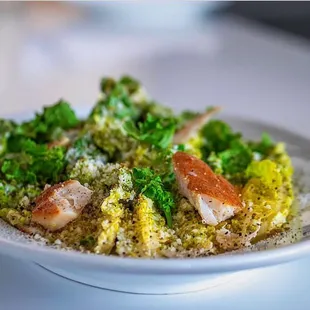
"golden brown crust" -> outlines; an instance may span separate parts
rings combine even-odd
[[[187,187],[190,191],[195,192],[202,195],[207,195],[222,202],[224,205],[228,205],[242,208],[242,204],[239,193],[236,188],[223,177],[215,174],[212,170],[206,163],[199,159],[193,156],[183,152],[176,152],[173,157],[173,163],[175,172],[187,181]]]
[[[32,212],[33,217],[34,216],[38,215],[43,216],[41,215],[48,216],[53,216],[60,213],[61,212],[57,205],[54,201],[50,200],[57,192],[59,189],[68,185],[77,182],[73,180],[69,180],[62,183],[57,184],[48,188],[42,192],[40,196],[38,196],[35,202],[36,206]]]

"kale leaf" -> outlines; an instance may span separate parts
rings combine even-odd
[[[226,123],[220,120],[213,120],[204,126],[201,132],[205,140],[203,150],[205,160],[217,174],[222,174],[232,181],[244,183],[246,180],[246,176],[245,172],[247,168],[253,160],[260,160],[267,157],[273,148],[274,146],[270,136],[264,133],[260,141],[259,142],[247,141],[243,138],[241,134],[233,131],[231,127]]]
[[[49,182],[55,183],[59,182],[66,163],[65,158],[65,150],[61,147],[54,147],[49,149],[46,145],[37,144],[29,139],[21,141],[20,145],[23,152],[9,154],[5,156],[1,163],[1,171],[5,179],[9,181],[13,180],[18,183],[25,184],[41,184],[43,185]]]
[[[125,122],[124,128],[130,136],[137,140],[154,146],[161,149],[164,149],[171,145],[174,133],[175,133],[176,125],[174,118],[162,118],[156,117],[150,114],[148,114],[145,122],[139,122],[137,127],[132,121]]]
[[[165,190],[163,183],[159,175],[156,175],[151,169],[147,168],[133,168],[133,176],[134,184],[136,188],[137,192],[142,194],[154,201],[155,205],[164,213],[168,226],[172,228],[172,210],[174,207],[174,201],[173,196],[170,192]]]
[[[16,128],[15,136],[22,137],[30,138],[39,143],[45,143],[56,140],[60,138],[63,132],[63,130],[67,130],[75,127],[80,123],[75,113],[67,102],[63,100],[59,100],[55,105],[49,107],[45,107],[41,114],[37,114],[33,120],[23,123]]]

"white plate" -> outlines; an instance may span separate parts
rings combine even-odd
[[[304,220],[303,227],[305,234],[303,240],[295,244],[285,245],[278,244],[275,248],[268,250],[193,259],[158,259],[154,260],[125,258],[87,254],[58,250],[41,245],[29,240],[21,233],[2,222],[0,224],[0,252],[33,261],[47,269],[62,276],[79,282],[98,287],[112,290],[144,294],[168,294],[181,293],[199,290],[218,285],[228,281],[233,281],[240,276],[241,271],[280,264],[301,258],[310,253],[310,241],[307,234],[308,224],[307,212],[303,212]],[[224,117],[234,128],[243,132],[249,138],[258,139],[262,131],[267,131],[278,141],[286,141],[289,153],[293,156],[297,171],[301,169],[305,171],[304,182],[308,182],[310,178],[310,166],[308,162],[310,158],[310,141],[287,131],[265,124],[229,117]]]

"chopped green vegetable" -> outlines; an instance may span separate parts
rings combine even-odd
[[[172,118],[174,117],[174,114],[171,108],[164,106],[154,101],[149,101],[151,102],[142,102],[144,103],[138,105],[141,109],[141,114],[139,120],[143,122],[144,121],[146,120],[148,114],[149,114],[155,117]]]
[[[176,128],[175,121],[171,118],[166,119],[162,118],[158,118],[149,114],[148,113],[146,121],[142,123],[140,122],[137,128],[132,121],[126,122],[124,127],[128,134],[132,137],[137,140],[154,146],[159,148],[164,149],[171,145],[174,133]]]
[[[152,170],[148,168],[133,168],[133,176],[134,184],[139,194],[143,194],[147,197],[154,201],[157,206],[164,214],[166,218],[168,226],[172,228],[172,214],[171,212],[174,207],[174,200],[172,194],[164,189],[164,186],[160,176],[154,174]]]
[[[203,127],[202,132],[203,135],[206,140],[205,150],[208,156],[212,152],[218,153],[219,152],[224,151],[230,148],[231,143],[236,140],[240,140],[242,134],[238,133],[234,133],[228,124],[222,121],[218,120],[211,120]]]
[[[16,131],[16,135],[33,139],[34,140],[39,143],[44,143],[57,140],[62,136],[63,130],[67,130],[76,127],[79,123],[78,119],[68,103],[62,100],[61,100],[54,105],[49,107],[45,107],[42,114],[37,114],[33,120],[26,122],[17,127]]]
[[[31,120],[19,124],[9,120],[0,120],[0,218],[23,231],[30,231],[33,225],[41,225],[40,234],[49,242],[80,251],[136,257],[195,257],[220,253],[250,245],[271,234],[283,231],[293,215],[292,205],[294,196],[292,179],[293,171],[292,163],[283,143],[275,144],[266,132],[259,141],[249,141],[223,121],[213,119],[203,126],[202,124],[210,114],[186,111],[176,114],[171,108],[161,105],[148,96],[142,84],[131,76],[124,76],[119,79],[103,78],[100,84],[99,97],[89,116],[83,120],[79,120],[67,102],[62,99],[51,107],[46,107]],[[235,214],[231,213],[216,226],[206,225],[191,198],[190,192],[184,196],[182,187],[186,182],[176,182],[172,158],[176,151],[182,151],[205,161],[215,173],[221,175],[235,185],[244,208]],[[53,185],[69,179],[77,181],[92,191],[91,197],[83,197],[78,186],[66,193],[69,183],[62,184],[58,197],[62,195],[71,203],[84,206],[83,199],[87,204],[80,213],[72,214],[72,221],[57,231],[50,230],[51,225],[40,224],[32,215],[38,197],[47,185]],[[196,171],[190,171],[193,177]],[[53,219],[53,214],[46,222]]]
[[[245,141],[240,133],[235,133],[228,124],[218,120],[211,120],[202,130],[202,134],[205,140],[203,149],[206,162],[210,165],[217,174],[222,174],[233,182],[244,184],[246,181],[245,171],[250,163],[255,159],[260,160],[266,158],[273,148],[273,143],[269,135],[263,134],[260,142]]]
[[[17,125],[12,121],[3,119],[0,119],[0,156],[5,153],[7,152],[7,148],[8,140],[15,130]]]
[[[276,163],[268,159],[257,162],[255,161],[254,161],[250,164],[246,170],[246,176],[249,178],[259,178],[263,184],[267,186],[271,186],[272,185],[275,187],[280,186],[282,181],[282,176]]]
[[[230,146],[230,148],[224,151],[220,152],[217,156],[213,153],[209,156],[208,161],[210,163],[217,169],[218,169],[217,173],[223,173],[226,175],[233,175],[244,172],[247,167],[252,161],[252,153],[248,146],[240,141],[233,141]]]
[[[98,122],[101,117],[108,116],[114,117],[120,119],[124,119],[128,118],[133,119],[137,119],[140,113],[140,109],[134,103],[132,96],[137,88],[137,82],[132,80],[128,77],[122,77],[118,82],[112,79],[108,78],[102,79],[101,84],[102,97],[97,103],[89,116],[89,120],[94,122]]]
[[[50,182],[56,183],[60,181],[60,178],[65,166],[65,153],[63,148],[59,147],[48,149],[46,145],[40,145],[29,139],[23,141],[21,144],[23,152],[5,157],[2,163],[1,172],[7,181],[14,180],[18,183],[27,184],[43,184]]]
[[[249,142],[249,146],[253,152],[254,153],[258,154],[261,158],[265,158],[271,151],[274,146],[273,140],[271,138],[267,133],[263,133],[260,141],[256,142],[251,141]]]

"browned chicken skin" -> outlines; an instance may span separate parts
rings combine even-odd
[[[223,221],[231,217],[241,210],[242,204],[239,193],[234,186],[221,176],[215,174],[207,164],[201,160],[193,156],[183,152],[176,152],[173,157],[173,161],[174,169],[181,193],[195,206],[205,223],[214,226]]]
[[[48,230],[55,231],[62,228],[67,224],[78,217],[82,210],[91,200],[92,191],[81,185],[78,181],[72,180],[65,181],[67,182],[57,184],[51,187],[46,188],[36,200],[36,206],[32,213],[32,222],[39,224]]]

